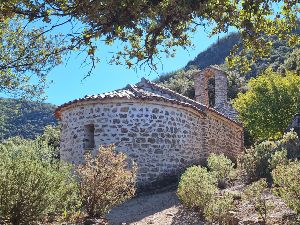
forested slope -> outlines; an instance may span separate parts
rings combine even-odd
[[[24,100],[9,99],[5,98],[0,98],[0,141],[9,137],[16,136],[21,136],[25,138],[29,138],[33,139],[38,135],[43,133],[44,127],[47,125],[53,125],[58,124],[53,114],[55,107],[54,105],[50,104],[35,102]]]
[[[58,124],[53,114],[55,107],[54,105],[23,100],[8,99],[0,98],[0,140],[15,136],[21,136],[25,138],[33,138],[42,133],[45,126]],[[160,84],[191,98],[194,98],[194,90],[193,69],[202,69],[210,65],[218,65],[223,66],[226,56],[228,56],[232,47],[239,41],[239,35],[236,33],[232,33],[216,42],[204,51],[199,53],[197,57],[189,62],[185,67],[180,70],[169,73],[159,77],[154,81]],[[256,76],[266,68],[271,67],[275,70],[283,73],[287,70],[293,70],[300,74],[300,49],[296,48],[292,49],[283,42],[277,41],[274,45],[270,56],[259,60],[251,66],[252,70],[245,74],[239,74],[238,67],[234,73],[229,74],[229,98],[235,98],[236,94],[245,89],[245,79]],[[212,88],[213,84],[209,86]]]
[[[224,68],[225,59],[229,54],[232,47],[239,42],[239,35],[236,33],[232,33],[221,39],[199,54],[193,60],[189,61],[185,67],[180,70],[165,74],[158,77],[154,82],[160,84],[180,93],[192,98],[194,97],[194,84],[192,70],[197,69],[202,69],[211,65],[218,65]],[[229,75],[229,98],[234,98],[238,92],[245,89],[245,80],[255,77],[269,67],[273,68],[273,70],[284,74],[286,70],[292,70],[300,74],[300,47],[290,48],[284,41],[276,41],[274,44],[269,56],[261,59],[251,65],[251,71],[243,74],[239,73],[239,68],[235,68]],[[300,29],[296,32],[300,33]]]

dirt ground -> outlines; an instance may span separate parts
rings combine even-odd
[[[168,190],[160,193],[151,193],[136,197],[113,209],[107,217],[108,221],[110,225],[146,225],[150,224],[157,225],[204,225],[200,218],[201,218],[197,213],[184,207],[179,201],[174,190]],[[268,216],[269,224],[276,225],[284,225],[299,224],[297,223],[292,223],[282,219],[288,216],[289,217],[295,215],[286,206],[283,201],[268,192],[265,196],[265,199],[273,206],[271,211],[269,211]],[[236,205],[236,209],[234,214],[236,219],[234,224],[249,225],[256,225],[261,224],[257,212],[255,211],[255,207],[248,202],[238,201]],[[240,195],[245,185],[237,185],[226,190]]]
[[[137,197],[113,209],[109,214],[107,218],[109,220],[109,224],[114,225],[126,225],[124,224],[141,225],[151,224],[158,225],[203,225],[204,223],[200,221],[199,217],[197,217],[196,213],[186,209],[181,205],[176,195],[175,191],[165,191],[167,192],[146,195]]]

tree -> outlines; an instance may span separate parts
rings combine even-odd
[[[55,105],[21,99],[16,99],[0,98],[0,109],[1,113],[0,118],[0,140],[6,139],[10,137],[17,136],[28,139],[35,139],[39,135],[43,134],[45,125],[46,126],[50,125],[54,126],[58,124],[53,114],[54,108],[55,110]]]
[[[163,75],[159,76],[155,81],[157,83],[176,92],[188,97],[192,99],[194,99],[194,91],[195,93],[194,86],[194,76],[197,71],[189,70],[187,71],[181,70],[173,72]]]
[[[300,99],[300,77],[292,72],[287,72],[285,76],[283,76],[268,69],[262,75],[257,78],[253,78],[249,81],[248,86],[249,90],[245,93],[239,93],[237,98],[234,100],[233,104],[239,113],[239,117],[252,136],[258,141],[269,139],[276,139],[280,137],[287,128],[294,114],[299,113]]]
[[[86,52],[92,69],[97,61],[96,52],[99,40],[109,45],[119,41],[123,43],[124,49],[113,55],[111,62],[118,64],[125,64],[129,67],[136,65],[148,65],[154,70],[157,66],[159,57],[161,53],[174,56],[176,47],[181,46],[185,48],[192,45],[191,40],[192,33],[200,27],[212,26],[211,35],[227,32],[230,27],[237,29],[241,35],[242,41],[239,46],[236,46],[227,60],[229,65],[240,64],[245,69],[249,68],[250,63],[245,54],[252,50],[250,61],[266,55],[272,46],[272,41],[265,37],[275,35],[280,39],[287,39],[290,45],[299,44],[299,36],[291,32],[298,26],[299,0],[238,0],[234,1],[228,0],[140,0],[97,0],[93,1],[87,0],[50,0],[46,1],[14,0],[10,1],[4,0],[0,3],[0,16],[5,19],[11,19],[22,15],[22,21],[34,22],[38,21],[48,28],[39,33],[42,34],[53,31],[60,26],[69,25],[71,31],[63,35],[64,44],[65,48],[60,50],[78,50]],[[51,56],[62,52],[58,51],[51,52]],[[81,23],[78,27],[73,24],[77,22]],[[280,7],[276,7],[276,3],[280,3]],[[8,46],[11,50],[14,46]]]
[[[292,53],[290,53],[288,57],[284,62],[283,66],[281,68],[283,71],[284,73],[285,71],[286,70],[294,71],[298,74],[296,75],[300,75],[300,48],[295,48]]]
[[[47,73],[54,67],[62,62],[62,55],[66,52],[67,48],[64,44],[63,39],[58,35],[48,35],[44,34],[45,30],[42,28],[30,28],[24,24],[24,17],[17,16],[10,18],[5,17],[0,13],[0,77],[0,92],[17,96],[35,97],[39,96],[43,96],[44,90],[48,83],[46,80]]]

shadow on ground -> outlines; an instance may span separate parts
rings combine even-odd
[[[109,224],[113,225],[128,224],[141,225],[145,224],[166,225],[203,225],[196,213],[186,209],[181,205],[176,195],[175,191],[169,191],[167,192],[139,196],[133,199],[128,201],[121,205],[113,209],[109,214],[107,218],[109,220]]]

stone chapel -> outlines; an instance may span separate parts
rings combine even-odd
[[[232,159],[236,159],[243,151],[243,127],[236,119],[237,114],[230,104],[227,99],[227,75],[222,71],[213,67],[209,67],[195,74],[195,100],[189,98],[142,78],[140,82],[134,85],[128,85],[124,88],[112,92],[89,96],[68,102],[58,107],[55,112],[56,117],[60,120],[62,125],[61,140],[61,159],[75,164],[82,163],[85,151],[95,151],[101,145],[115,144],[117,151],[125,152],[138,166],[137,182],[139,186],[150,185],[167,178],[177,176],[185,169],[191,165],[204,163],[208,156],[212,153],[223,153]],[[209,106],[208,81],[211,77],[215,79],[215,106]]]

